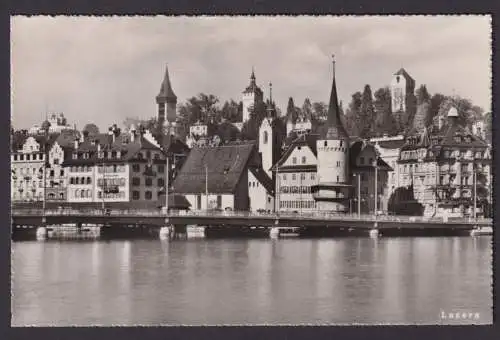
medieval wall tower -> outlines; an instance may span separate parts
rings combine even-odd
[[[156,101],[158,106],[158,119],[160,126],[168,125],[170,132],[175,133],[172,129],[173,127],[175,131],[176,113],[177,97],[173,91],[169,77],[168,66],[166,66],[164,78],[159,93],[156,97]]]
[[[328,211],[347,212],[348,208],[350,183],[349,172],[349,137],[341,121],[336,88],[335,69],[335,60],[333,60],[333,78],[327,119],[326,126],[317,141],[317,164],[318,184],[312,187],[313,196],[316,202],[319,210]]]
[[[243,92],[242,100],[243,106],[242,118],[244,123],[250,119],[250,115],[252,108],[258,103],[263,102],[263,91],[257,86],[255,74],[252,68],[252,73],[250,79],[250,83],[247,87]]]

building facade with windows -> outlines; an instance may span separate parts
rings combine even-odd
[[[458,124],[458,114],[455,108],[451,108],[446,121],[442,119],[436,119],[437,124],[432,125],[421,132],[413,134],[407,137],[404,145],[401,149],[398,163],[400,178],[400,185],[413,188],[415,199],[424,206],[424,216],[442,216],[453,217],[474,216],[474,199],[476,199],[476,216],[483,215],[486,204],[491,203],[491,155],[487,143],[480,137],[473,134],[469,129]]]

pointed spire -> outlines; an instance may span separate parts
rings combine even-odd
[[[177,98],[174,92],[173,92],[169,76],[168,67],[168,65],[166,65],[164,79],[161,85],[160,91],[157,97],[157,101],[177,101]]]
[[[328,129],[326,135],[326,139],[334,139],[347,138],[349,137],[343,125],[341,120],[336,88],[335,67],[335,58],[332,54],[333,72],[333,78],[331,92],[326,125]]]
[[[250,80],[251,79],[253,81],[255,81],[256,78],[255,77],[254,66],[252,66],[252,71]]]
[[[270,82],[269,85],[270,92],[268,93],[270,93],[269,96],[270,103],[272,104],[273,100],[272,102],[272,82]]]

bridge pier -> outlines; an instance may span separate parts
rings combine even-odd
[[[379,236],[378,223],[376,220],[373,225],[373,227],[369,232],[370,239],[371,238],[378,238]]]
[[[42,241],[47,239],[48,234],[46,222],[46,218],[44,217],[42,217],[42,223],[37,227],[36,232],[36,239]]]
[[[162,227],[161,227],[159,231],[159,238],[162,240],[169,239],[174,232],[174,227],[170,225],[166,225]]]
[[[269,230],[269,234],[270,238],[278,238],[280,234],[280,228],[278,227],[271,227]]]

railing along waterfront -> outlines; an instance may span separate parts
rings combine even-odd
[[[446,220],[441,217],[431,217],[392,215],[354,214],[345,214],[330,212],[319,211],[298,213],[286,212],[273,213],[240,211],[170,211],[167,215],[164,211],[158,210],[126,209],[56,209],[52,210],[32,209],[13,209],[12,216],[103,216],[144,217],[186,217],[219,218],[278,219],[305,220],[333,220],[373,221],[386,222],[417,223],[437,223],[450,224],[454,223],[481,224],[491,224],[493,219],[483,218],[455,218]]]

